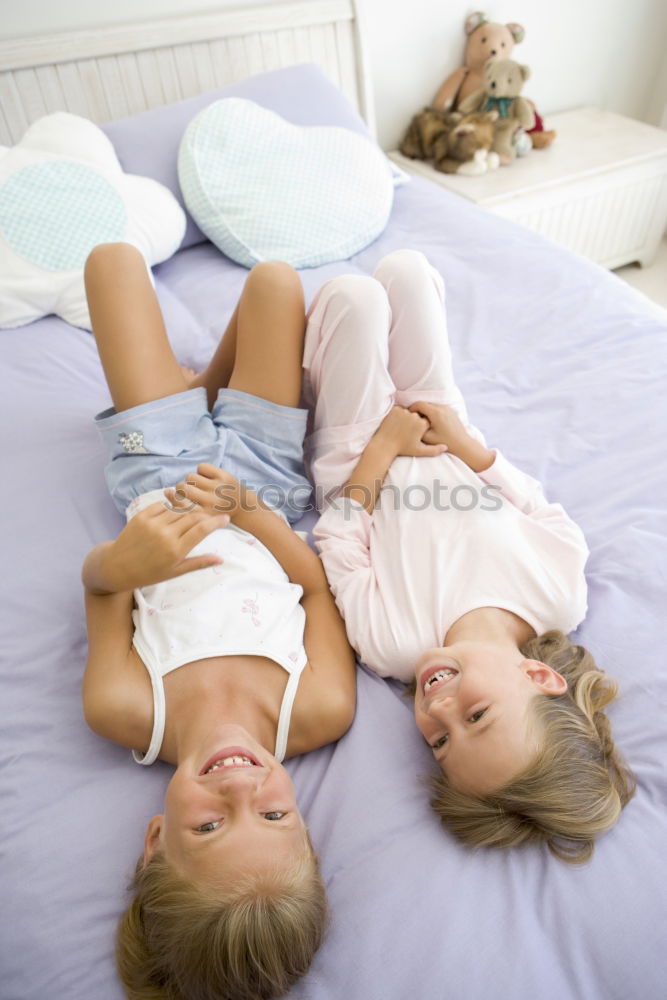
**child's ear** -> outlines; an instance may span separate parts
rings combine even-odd
[[[568,687],[567,681],[557,670],[540,661],[527,659],[522,661],[521,668],[533,683],[536,684],[542,693],[553,696],[560,695],[566,692]]]
[[[159,848],[164,816],[162,814],[154,816],[149,822],[144,839],[144,847],[143,860],[144,866],[148,864],[158,848]]]

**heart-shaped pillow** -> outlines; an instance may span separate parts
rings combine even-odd
[[[297,127],[273,112],[242,98],[225,98],[202,110],[190,123],[180,144],[178,168],[180,185],[187,208],[203,232],[226,255],[248,268],[263,260],[283,260],[298,268],[311,267],[347,258],[375,240],[387,224],[393,201],[393,181],[386,157],[370,139],[344,128],[327,126]]]
[[[152,179],[124,173],[109,139],[96,125],[85,118],[61,111],[36,120],[14,148],[0,147],[0,328],[23,325],[53,312],[75,326],[91,329],[82,271],[89,251],[101,242],[127,241],[138,247],[149,265],[164,261],[177,250],[185,230],[185,214],[170,191]]]

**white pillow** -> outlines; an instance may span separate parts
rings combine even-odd
[[[225,98],[203,109],[190,123],[180,144],[178,166],[179,180],[185,203],[198,226],[223,253],[248,268],[263,260],[283,260],[298,268],[313,267],[332,261],[346,259],[373,241],[387,225],[393,198],[393,181],[386,157],[372,141],[348,129],[329,126],[304,127],[291,124],[277,114],[243,98]]]
[[[150,265],[163,261],[176,251],[185,233],[185,215],[172,193],[154,180],[124,173],[109,139],[96,125],[84,118],[59,111],[35,121],[15,147],[0,147],[0,327],[20,326],[53,312],[73,325],[91,329],[83,281],[83,267],[90,249],[102,242],[126,241],[136,245]]]

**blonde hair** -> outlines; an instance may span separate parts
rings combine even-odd
[[[244,882],[222,896],[206,885],[185,880],[158,851],[145,866],[140,858],[130,887],[135,896],[118,926],[116,957],[119,974],[129,1000],[263,1000],[284,995],[307,970],[322,939],[327,921],[327,906],[317,858],[309,842],[306,855],[290,872],[248,876]]]
[[[595,838],[612,827],[635,790],[635,779],[613,744],[610,722],[602,710],[617,697],[617,684],[597,667],[593,658],[584,647],[572,644],[563,633],[554,629],[525,643],[519,650],[526,658],[538,660],[556,669],[568,682],[568,691],[558,696],[538,694],[532,702],[533,722],[538,738],[538,753],[529,767],[495,792],[477,797],[453,788],[442,774],[434,778],[431,804],[446,828],[468,845],[508,847],[545,842],[553,854],[569,863],[583,863],[592,856]]]

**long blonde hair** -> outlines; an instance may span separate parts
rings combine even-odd
[[[262,1000],[283,995],[307,971],[324,934],[327,921],[325,892],[315,854],[309,842],[306,855],[290,872],[251,876],[222,897],[208,886],[183,878],[158,851],[146,865],[139,861],[130,887],[135,896],[118,924],[116,957],[119,974],[129,1000]]]
[[[527,658],[541,661],[557,670],[568,682],[568,690],[560,696],[537,695],[533,701],[533,725],[538,737],[538,752],[530,766],[500,789],[479,798],[453,788],[442,774],[434,778],[431,804],[447,829],[468,845],[510,847],[526,844],[546,843],[553,854],[570,863],[583,863],[592,856],[595,838],[612,827],[635,790],[635,779],[613,744],[610,722],[602,710],[617,697],[617,684],[597,667],[593,658],[584,647],[572,644],[563,633],[554,629],[523,644],[520,651]]]

